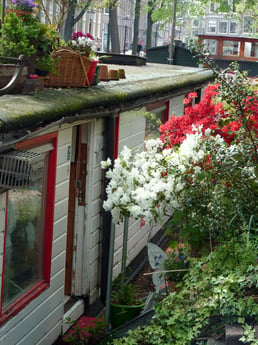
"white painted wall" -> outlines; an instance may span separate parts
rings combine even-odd
[[[0,345],[50,345],[56,340],[60,333],[63,318],[64,304],[64,279],[67,220],[68,199],[69,183],[70,163],[67,159],[67,151],[70,144],[71,136],[71,128],[60,132],[58,138],[57,167],[54,225],[52,255],[51,276],[50,287],[32,301],[16,315],[10,319],[0,327]],[[5,194],[0,194],[0,257],[2,262],[4,221]]]

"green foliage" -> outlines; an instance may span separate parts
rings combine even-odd
[[[245,343],[251,339],[250,328],[253,322],[258,321],[258,304],[254,302],[252,295],[258,287],[257,246],[257,241],[250,240],[247,234],[238,241],[234,239],[218,247],[207,257],[191,260],[190,270],[184,280],[184,286],[180,292],[170,294],[155,307],[155,316],[148,326],[129,331],[127,336],[113,341],[113,345],[128,345],[134,344],[145,345],[149,344],[156,345],[163,345],[167,344],[180,345],[194,344],[204,338],[217,336],[224,331],[225,325],[237,322],[243,325],[249,336],[242,337]],[[252,345],[257,344],[257,341],[250,341]]]
[[[171,250],[167,254],[167,258],[164,262],[165,271],[166,270],[170,270],[175,272],[167,272],[166,275],[167,276],[169,280],[176,281],[181,281],[186,273],[187,273],[187,269],[189,265],[189,249],[183,244],[175,244],[171,246],[170,245]]]
[[[38,64],[38,67],[47,71],[54,71],[56,60],[51,55],[52,50],[56,48],[59,39],[58,34],[52,27],[41,23],[32,15],[26,15],[18,18],[14,13],[10,13],[4,20],[1,31],[0,50],[0,54],[3,56],[17,57],[21,54],[23,54],[28,58],[35,56],[35,60]]]
[[[23,22],[13,13],[10,13],[9,16],[6,16],[1,30],[0,51],[0,55],[4,56],[17,57],[21,54],[23,54],[28,57],[35,53],[36,50],[33,44],[30,40],[31,37],[28,37],[28,32],[25,30]]]
[[[118,304],[121,305],[138,305],[142,303],[139,298],[139,295],[136,288],[131,284],[129,283],[125,283],[123,278],[120,275],[113,283],[111,297],[112,303]]]

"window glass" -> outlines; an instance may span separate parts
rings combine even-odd
[[[223,53],[222,51],[223,56],[229,56],[231,55],[238,56],[240,52],[240,42],[238,41],[229,41],[227,40],[223,42]]]
[[[209,20],[208,23],[208,32],[216,32],[216,21],[214,20]]]
[[[198,27],[199,25],[199,20],[198,19],[194,19],[193,21],[193,25],[194,27]]]
[[[215,11],[216,9],[216,7],[214,6],[216,6],[214,2],[211,2],[209,5],[209,12],[211,12],[211,13]]]
[[[150,109],[146,116],[146,131],[145,138],[146,140],[159,138],[160,135],[159,130],[160,125],[168,120],[167,107],[166,103],[165,104],[155,108]]]
[[[232,21],[230,23],[230,33],[237,33],[238,27],[237,23]]]
[[[252,32],[252,19],[248,17],[245,17],[244,20],[244,33],[248,33]]]
[[[244,52],[244,56],[249,57],[256,57],[257,59],[258,55],[258,43],[256,42],[245,42]]]
[[[217,55],[218,49],[218,42],[217,40],[207,39],[208,40],[204,40],[204,45],[205,43],[206,49],[211,53],[209,54],[216,55]]]
[[[40,169],[38,173],[27,188],[25,187],[9,190],[8,195],[7,221],[6,228],[6,240],[5,251],[3,295],[3,309],[30,290],[36,284],[43,280],[43,264],[44,246],[45,224],[46,194],[48,161],[48,153],[45,153],[44,165],[44,169]]]
[[[219,33],[227,33],[227,22],[219,22]]]

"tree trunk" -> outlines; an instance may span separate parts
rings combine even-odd
[[[114,8],[110,9],[109,18],[109,29],[111,41],[111,47],[112,53],[120,53],[120,47],[119,36],[117,18],[117,7],[112,7]]]
[[[135,9],[134,29],[133,43],[132,50],[132,55],[136,55],[138,41],[139,39],[139,26],[140,14],[141,0],[136,0]]]
[[[152,13],[153,11],[152,10],[147,13],[147,35],[146,44],[146,48],[151,48],[152,46],[152,25],[153,27]]]
[[[77,2],[76,0],[71,0],[68,6],[67,17],[64,24],[64,32],[63,34],[65,41],[71,40],[72,36],[73,30],[74,25],[80,20],[85,13],[89,7],[92,1],[93,0],[89,0],[85,3],[84,8],[82,8],[79,14],[75,17],[75,9]]]
[[[64,24],[64,33],[63,31],[64,40],[67,41],[71,39],[72,37],[73,28],[74,24],[75,8],[75,6],[74,1],[70,1],[68,6],[67,17]]]

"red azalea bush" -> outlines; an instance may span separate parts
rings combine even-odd
[[[181,232],[192,245],[198,247],[207,241],[207,235],[211,238],[216,239],[235,236],[236,233],[240,233],[245,227],[256,228],[258,223],[257,211],[258,183],[258,91],[242,73],[235,69],[235,75],[231,79],[224,75],[219,75],[218,81],[215,85],[211,85],[206,88],[202,99],[199,103],[192,105],[193,101],[198,95],[192,91],[184,100],[185,112],[182,116],[173,116],[164,124],[160,126],[161,140],[169,147],[180,147],[188,135],[195,133],[196,129],[201,132],[206,143],[207,150],[202,160],[195,164],[186,172],[184,189],[178,196],[178,201],[182,208],[174,213],[172,223],[181,227]],[[236,154],[226,160],[224,154],[221,154],[219,147],[209,146],[212,142],[207,135],[206,129],[214,139],[218,134],[228,149],[228,153],[236,150]],[[198,177],[195,172],[199,171]]]
[[[188,97],[184,99],[185,110],[185,114],[181,116],[173,116],[164,124],[160,126],[161,139],[168,144],[168,146],[172,147],[183,142],[187,134],[194,133],[193,126],[197,127],[202,126],[202,132],[209,128],[213,131],[214,135],[219,134],[223,137],[226,142],[230,144],[235,139],[235,134],[243,125],[243,116],[238,117],[235,113],[231,114],[231,109],[226,109],[225,104],[217,97],[219,92],[219,84],[211,85],[205,89],[203,98],[199,103],[192,105],[193,100],[198,96],[195,92],[189,93]],[[241,110],[244,114],[248,122],[248,126],[250,130],[254,130],[257,137],[258,129],[258,97],[248,96],[245,100]],[[254,96],[258,94],[257,89],[254,93]],[[232,104],[233,109],[234,104]]]

